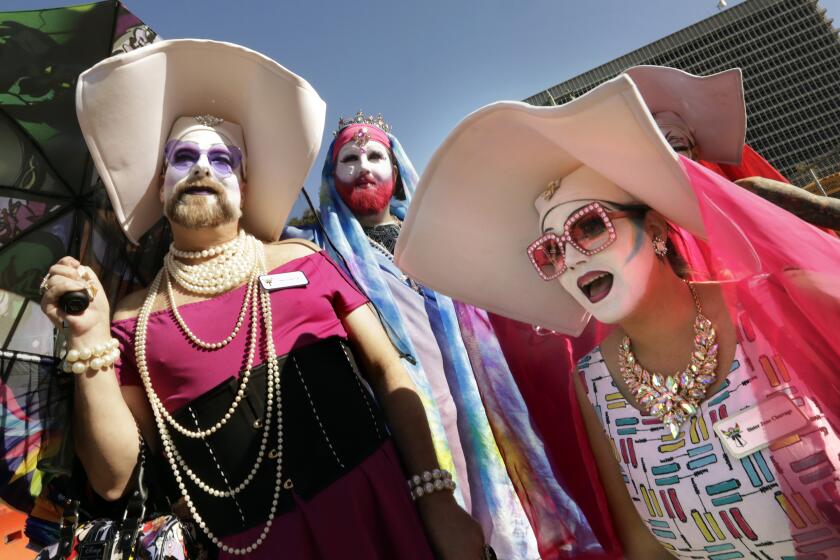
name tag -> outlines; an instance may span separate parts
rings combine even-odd
[[[759,404],[715,423],[712,427],[729,455],[736,459],[740,459],[767,447],[773,442],[800,430],[808,425],[809,421],[788,396],[780,393],[772,396]]]
[[[263,275],[259,277],[259,281],[263,289],[270,292],[276,290],[294,287],[304,286],[308,285],[308,280],[303,272],[299,271],[288,272],[269,275]]]

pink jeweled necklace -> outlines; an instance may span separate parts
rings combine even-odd
[[[628,388],[645,412],[660,419],[675,439],[684,421],[696,413],[710,386],[716,379],[718,345],[716,341],[716,332],[711,322],[703,315],[699,298],[693,286],[686,282],[692,295],[697,313],[694,323],[694,347],[688,364],[683,371],[670,375],[650,371],[640,364],[632,351],[630,338],[625,335],[618,349],[619,371]]]

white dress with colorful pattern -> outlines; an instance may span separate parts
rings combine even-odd
[[[598,348],[578,363],[587,395],[607,433],[626,486],[636,508],[646,526],[674,557],[728,560],[740,558],[818,560],[840,558],[840,440],[811,399],[790,382],[791,376],[782,360],[748,329],[739,328],[738,348],[727,379],[717,392],[702,404],[696,416],[686,423],[675,439],[655,417],[645,416],[626,401],[614,384]],[[714,423],[781,392],[787,394],[811,422],[806,428],[740,460],[731,458],[712,429]],[[749,345],[749,355],[760,357],[754,364],[744,354],[743,344]]]

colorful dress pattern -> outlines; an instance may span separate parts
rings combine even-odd
[[[673,439],[657,419],[643,414],[627,402],[616,387],[598,348],[582,359],[578,365],[587,395],[606,431],[627,488],[640,517],[653,534],[674,557],[725,560],[742,558],[818,560],[840,557],[840,439],[808,395],[791,382],[791,374],[779,356],[744,322],[739,326],[739,342],[728,378]],[[786,394],[810,421],[809,425],[789,436],[773,441],[770,446],[738,460],[728,455],[712,426],[719,421],[780,393]],[[758,356],[757,364],[749,356]]]

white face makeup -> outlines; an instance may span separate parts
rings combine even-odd
[[[362,148],[354,142],[348,142],[340,149],[336,163],[335,174],[335,179],[347,185],[358,185],[360,179],[369,173],[374,184],[380,185],[391,181],[393,174],[393,169],[388,148],[378,141],[370,140]]]
[[[567,268],[558,279],[563,288],[587,311],[600,321],[609,324],[619,323],[635,310],[645,295],[652,272],[657,261],[652,245],[652,240],[642,226],[641,217],[630,216],[613,220],[617,239],[601,252],[587,257],[568,243],[564,246]],[[565,220],[578,209],[594,201],[592,200],[579,200],[560,205],[548,213],[544,221],[544,229],[562,234]],[[617,209],[608,202],[601,201],[608,212]]]
[[[237,159],[236,148],[231,149],[230,142],[214,130],[203,128],[191,131],[176,140],[168,153],[161,194],[165,214],[169,219],[186,227],[212,227],[234,220],[238,220],[241,215],[242,192],[239,168],[241,153]]]

